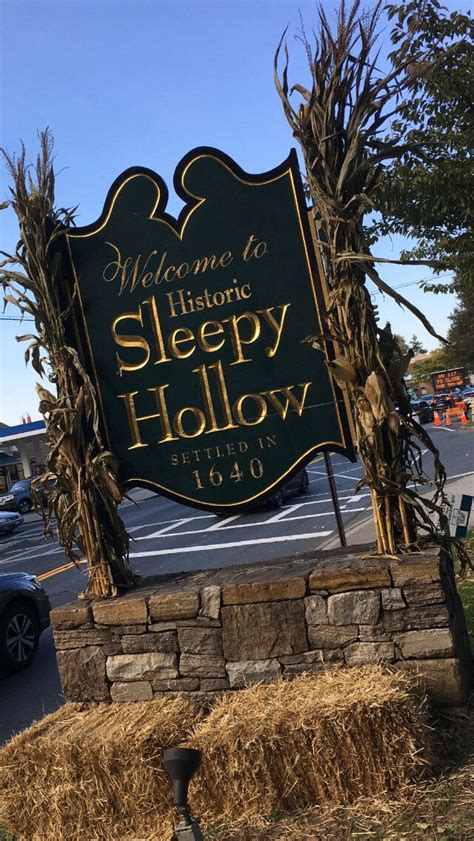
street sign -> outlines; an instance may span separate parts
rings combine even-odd
[[[431,374],[432,384],[435,392],[439,392],[448,391],[455,388],[462,388],[465,384],[464,368],[455,368],[434,372]]]
[[[84,228],[68,228],[65,234],[70,262],[69,303],[75,314],[74,340],[97,388],[105,437],[120,466],[119,478],[126,486],[141,485],[197,507],[232,510],[259,501],[282,485],[320,450],[338,452],[354,460],[345,399],[328,374],[326,361],[333,349],[315,350],[303,340],[309,335],[324,332],[324,302],[295,151],[276,169],[257,175],[248,175],[226,154],[211,148],[199,148],[188,153],[178,166],[174,178],[175,191],[185,204],[177,220],[166,212],[168,191],[161,177],[149,169],[134,167],[122,173],[111,187],[100,219]]]
[[[449,499],[449,503],[447,507],[447,514],[449,525],[450,533],[452,537],[461,538],[465,538],[467,535],[473,499],[472,495],[462,494],[452,495]]]

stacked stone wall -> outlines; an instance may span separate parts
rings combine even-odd
[[[119,599],[70,605],[53,610],[52,617],[59,669],[66,699],[85,701],[119,701],[142,700],[183,691],[210,697],[219,692],[237,690],[251,683],[330,668],[380,662],[420,674],[435,704],[451,706],[462,703],[468,695],[471,663],[463,612],[457,595],[451,561],[444,552],[410,555],[398,560],[365,558],[348,553],[331,557],[308,555],[266,566],[238,567],[143,583],[143,587]]]

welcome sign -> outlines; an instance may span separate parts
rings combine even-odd
[[[176,192],[185,204],[177,220],[165,212],[169,193],[162,178],[150,169],[132,168],[123,173],[111,187],[100,219],[88,227],[67,229],[65,236],[71,265],[70,300],[75,313],[75,340],[97,387],[107,444],[120,461],[120,480],[127,485],[143,485],[186,503],[204,508],[239,509],[273,492],[320,450],[336,451],[353,458],[344,397],[331,381],[326,365],[326,354],[303,342],[308,335],[323,332],[324,303],[295,151],[277,169],[258,175],[247,175],[231,158],[216,149],[198,148],[189,153],[177,167],[174,182]]]

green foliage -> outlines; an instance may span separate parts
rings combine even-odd
[[[408,346],[412,351],[414,355],[422,354],[427,353],[427,349],[424,347],[422,342],[414,334],[408,342]]]
[[[436,0],[411,0],[387,5],[388,14],[393,23],[391,41],[395,48],[390,57],[396,67],[406,66],[410,77],[408,90],[398,108],[392,130],[398,139],[413,144],[400,159],[387,168],[378,196],[379,207],[385,216],[378,233],[399,233],[418,239],[418,246],[410,253],[411,257],[441,260],[445,267],[453,270],[455,277],[454,291],[473,282],[472,262],[473,252],[471,232],[472,218],[473,170],[471,160],[474,53],[471,16],[455,11],[449,12]],[[425,289],[436,292],[454,289],[449,284],[428,284]]]
[[[421,383],[430,381],[431,373],[440,370],[451,367],[449,359],[449,352],[444,348],[438,348],[431,352],[426,359],[412,364],[409,370],[412,376],[412,379],[409,384],[415,386]]]
[[[457,288],[459,303],[450,317],[451,324],[447,336],[450,345],[447,352],[451,367],[464,366],[468,372],[474,372],[474,345],[472,336],[474,321],[474,285],[466,283],[458,282]]]

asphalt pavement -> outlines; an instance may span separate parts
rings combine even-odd
[[[308,495],[287,499],[280,509],[263,507],[249,513],[224,516],[194,509],[139,489],[132,492],[133,500],[126,500],[119,509],[132,539],[130,561],[134,571],[143,576],[222,567],[239,564],[265,563],[300,552],[338,544],[338,533],[323,458],[319,457],[307,467],[311,484]],[[21,528],[12,535],[0,538],[0,572],[22,570],[36,575],[41,579],[54,607],[74,600],[86,583],[85,566],[77,567],[69,563],[57,542],[44,542],[41,522],[37,515],[29,514]],[[63,702],[56,665],[53,639],[50,628],[41,638],[38,654],[32,666],[24,672],[16,675],[0,675],[0,743],[46,713],[54,710]],[[363,473],[361,463],[353,464],[339,455],[332,455],[332,461],[344,525],[347,531],[349,544],[358,524],[370,518],[370,498],[366,488],[355,494],[355,488]],[[450,482],[474,476],[474,429],[454,426],[450,428],[429,425],[427,429],[441,452]],[[430,455],[423,449],[424,468],[429,475]]]

